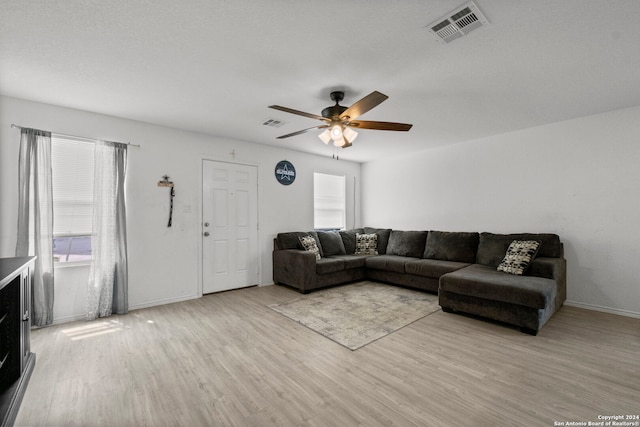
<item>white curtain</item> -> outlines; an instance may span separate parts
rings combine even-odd
[[[104,141],[97,141],[95,149],[94,210],[92,248],[92,260],[89,277],[88,292],[87,320],[108,316],[114,313],[123,314],[128,312],[128,278],[126,228],[125,177],[127,157],[127,145]]]
[[[51,133],[34,129],[22,128],[21,133],[19,164],[19,179],[18,226],[16,256],[37,256],[34,265],[32,285],[32,306],[31,321],[33,325],[40,326],[50,325],[53,321],[54,285],[53,250],[53,211],[52,188],[51,149]]]

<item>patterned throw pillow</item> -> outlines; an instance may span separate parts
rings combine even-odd
[[[356,234],[356,242],[355,255],[378,255],[377,246],[377,234]]]
[[[497,268],[498,271],[516,275],[522,275],[534,258],[540,246],[540,242],[536,241],[527,241],[513,240],[508,248],[505,256]]]
[[[306,235],[308,236],[303,236],[299,237],[299,239],[300,243],[304,250],[314,253],[317,261],[321,259],[320,252],[315,240],[311,235]]]

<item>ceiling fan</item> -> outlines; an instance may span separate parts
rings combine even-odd
[[[321,116],[277,105],[271,105],[270,108],[314,119],[321,120],[323,124],[284,135],[277,137],[278,140],[298,135],[316,129],[326,129],[318,137],[327,145],[332,139],[335,146],[346,148],[350,146],[358,134],[352,128],[364,129],[398,131],[407,131],[411,129],[412,124],[389,122],[355,120],[360,116],[377,106],[389,97],[377,91],[372,92],[349,107],[338,105],[344,98],[344,91],[334,91],[329,95],[336,104],[322,110]]]

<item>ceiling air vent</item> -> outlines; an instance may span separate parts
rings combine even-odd
[[[266,126],[268,126],[278,128],[285,124],[285,122],[283,121],[271,118],[266,118],[268,119],[263,120],[262,124]]]
[[[488,21],[473,1],[470,1],[457,8],[426,27],[433,33],[437,41],[441,43],[448,43],[458,38],[465,36],[470,32],[484,25],[488,25]]]

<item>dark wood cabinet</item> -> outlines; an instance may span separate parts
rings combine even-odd
[[[35,364],[35,354],[31,352],[30,346],[31,286],[31,272],[35,257],[21,257],[17,258],[0,258],[0,426],[12,426],[15,419],[27,385]]]

